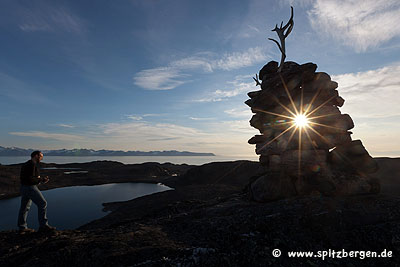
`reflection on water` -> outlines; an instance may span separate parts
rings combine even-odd
[[[91,221],[105,216],[107,213],[102,211],[102,203],[109,202],[124,201],[150,194],[172,189],[162,184],[132,183],[121,183],[119,184],[111,184],[91,186],[77,186],[54,189],[42,192],[48,203],[47,213],[50,225],[54,225],[58,229],[71,229],[76,228]],[[20,201],[20,197],[0,201],[0,230],[17,229],[16,225]],[[37,214],[37,208],[35,204],[32,204],[28,219],[28,227],[38,229]]]

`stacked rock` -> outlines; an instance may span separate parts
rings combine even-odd
[[[340,97],[337,90],[338,84],[331,80],[330,76],[323,72],[316,72],[317,65],[310,63],[300,65],[294,62],[285,62],[281,71],[278,73],[278,63],[272,60],[260,70],[259,75],[261,90],[247,93],[250,99],[245,102],[251,109],[254,114],[249,124],[259,130],[260,134],[251,138],[248,142],[256,145],[255,151],[260,157],[260,163],[266,168],[266,173],[253,181],[250,185],[250,192],[254,200],[265,201],[295,195],[304,195],[317,191],[323,194],[344,195],[362,193],[370,193],[379,191],[379,183],[368,175],[377,171],[377,165],[359,140],[352,141],[350,129],[355,126],[349,114],[342,114],[339,109],[344,103],[344,99]],[[302,121],[296,124],[297,119]]]

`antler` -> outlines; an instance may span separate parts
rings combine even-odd
[[[255,78],[254,76],[253,78],[256,83],[256,86],[260,85],[261,87],[261,84],[259,80],[257,73]]]
[[[283,23],[283,20],[280,25],[279,29],[277,23],[276,26],[272,31],[276,31],[280,40],[281,44],[280,44],[275,40],[271,38],[267,38],[270,40],[276,43],[282,54],[281,59],[280,66],[279,64],[278,72],[280,72],[283,66],[284,61],[286,57],[285,48],[285,40],[292,30],[294,25],[293,16],[293,8],[291,5],[291,16],[287,24],[286,25],[282,27]],[[285,30],[287,30],[286,32],[285,34]]]

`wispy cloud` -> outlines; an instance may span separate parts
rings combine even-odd
[[[166,138],[148,138],[147,141],[167,141],[180,139],[180,137],[170,137]]]
[[[225,121],[203,120],[201,117],[199,128],[197,128],[171,123],[154,123],[143,120],[139,121],[126,121],[107,123],[96,125],[91,125],[84,129],[80,130],[79,134],[63,133],[51,133],[43,131],[28,131],[8,132],[12,135],[31,138],[35,137],[43,139],[56,140],[66,148],[73,147],[82,147],[98,149],[112,149],[135,150],[151,151],[152,150],[183,150],[203,152],[212,152],[221,155],[251,155],[254,149],[246,143],[247,141],[256,131],[250,127],[248,120],[235,120]]]
[[[49,32],[64,31],[72,33],[76,33],[81,34],[84,30],[83,21],[77,16],[72,13],[71,11],[64,7],[58,7],[52,6],[46,3],[40,1],[35,4],[29,7],[23,6],[18,7],[21,13],[21,20],[19,24],[19,28],[23,31],[28,32],[37,32],[42,31]]]
[[[128,119],[135,120],[141,120],[144,118],[142,116],[132,115],[128,115],[126,116]]]
[[[200,133],[196,129],[179,125],[166,123],[151,123],[144,121],[133,121],[135,122],[121,123],[109,123],[101,125],[100,124],[100,128],[105,135],[121,136],[128,137],[136,137],[140,136],[143,137],[156,136],[162,138],[168,137],[187,136],[192,136]]]
[[[161,114],[153,113],[149,113],[147,114],[143,114],[140,116],[147,117],[157,117],[167,115],[165,114]]]
[[[247,25],[249,29],[250,29],[258,33],[261,31],[256,27],[251,25]]]
[[[69,124],[65,124],[62,123],[58,124],[57,125],[57,126],[67,128],[75,128],[75,126]]]
[[[347,111],[350,115],[358,117],[384,117],[400,115],[400,107],[398,104],[398,99],[400,99],[400,63],[398,63],[393,65],[378,69],[355,73],[351,73],[333,76],[332,79],[338,82],[339,86],[339,92],[346,101],[343,109]]]
[[[396,0],[315,0],[305,2],[312,2],[312,7],[309,13],[309,17],[311,24],[314,29],[322,34],[330,36],[346,45],[353,47],[358,52],[362,52],[380,45],[396,37],[400,36],[400,24],[398,23],[400,15],[400,2]]]
[[[265,48],[259,47],[253,47],[244,52],[237,52],[229,53],[225,54],[222,58],[214,61],[212,65],[214,69],[231,70],[249,66],[251,66],[256,63],[263,62],[268,58],[266,53]]]
[[[200,118],[202,117],[188,117],[192,120],[199,121],[207,121],[215,119],[215,118],[206,117]]]
[[[239,108],[235,108],[223,111],[227,114],[233,117],[242,118],[246,118],[250,119],[253,115],[251,111],[251,109],[246,106],[247,107]]]
[[[243,76],[236,76],[234,80],[232,81],[228,81],[227,83],[227,87],[233,89],[223,89],[225,90],[218,89],[213,92],[212,93],[198,99],[192,100],[195,102],[216,102],[223,101],[229,98],[237,96],[247,92],[257,90],[257,88],[255,85],[255,81],[251,82],[252,80],[251,75],[247,75]]]
[[[211,53],[200,53],[193,56],[173,61],[167,66],[143,70],[135,74],[133,78],[135,84],[147,90],[167,90],[175,88],[190,81],[191,76],[190,71],[197,70],[206,73],[212,72],[216,70],[223,70],[227,71],[237,69],[244,67],[252,66],[253,64],[265,61],[268,57],[265,48],[261,47],[254,47],[242,52],[227,53],[219,57],[215,54]]]
[[[127,119],[135,121],[139,121],[143,120],[147,118],[154,117],[160,117],[165,115],[167,114],[155,114],[150,113],[146,114],[126,114],[122,116],[125,119]]]
[[[170,123],[152,123],[145,121],[135,121],[103,124],[98,126],[96,131],[100,133],[99,138],[105,144],[117,147],[124,143],[124,147],[131,147],[142,150],[170,150],[170,149],[212,152],[219,154],[239,153],[244,154],[252,154],[253,147],[248,146],[247,141],[256,131],[249,126],[248,119],[241,120],[221,121],[214,121],[204,120],[204,124],[200,128],[196,128]]]
[[[187,82],[182,79],[188,76],[184,74],[177,68],[171,67],[161,67],[158,68],[143,70],[138,73],[134,76],[134,83],[139,86],[145,89],[150,90],[169,90],[177,87]]]
[[[9,134],[17,136],[31,137],[35,137],[47,139],[51,139],[61,141],[81,141],[85,139],[83,136],[75,135],[71,134],[51,133],[40,131],[29,131],[25,132],[9,132]]]
[[[342,113],[348,113],[353,119],[355,123],[355,128],[351,130],[354,134],[353,139],[361,139],[368,150],[373,155],[393,155],[400,149],[395,141],[400,134],[400,107],[397,100],[400,99],[400,62],[393,65],[378,69],[355,73],[351,73],[333,76],[332,79],[338,82],[338,86],[339,93],[346,101],[344,105],[341,109]]]

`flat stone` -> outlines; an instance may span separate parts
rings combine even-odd
[[[330,152],[329,159],[331,164],[337,168],[350,171],[354,170],[362,174],[364,173],[369,174],[374,173],[379,169],[378,164],[374,160],[369,154],[365,148],[360,140],[353,140],[355,141],[338,146]]]
[[[270,61],[265,65],[263,67],[259,72],[259,79],[262,80],[263,80],[265,75],[268,74],[275,74],[277,72],[278,68],[278,62],[274,61]]]

